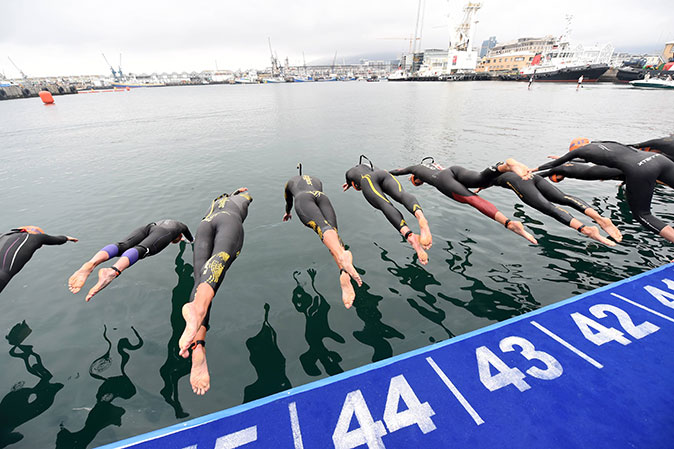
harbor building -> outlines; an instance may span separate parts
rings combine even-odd
[[[665,44],[665,47],[662,54],[662,59],[666,62],[671,60],[674,59],[674,41],[670,41]]]
[[[507,43],[495,45],[481,60],[477,66],[476,72],[518,72],[523,68],[531,64],[536,54],[544,53],[551,49],[558,42],[552,35],[541,37],[524,37]]]

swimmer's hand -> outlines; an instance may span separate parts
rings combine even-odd
[[[291,220],[292,216],[290,213],[285,213],[282,219],[283,223],[284,222]]]
[[[67,241],[78,242],[79,240],[77,238],[69,236],[66,236],[67,240]]]
[[[551,155],[546,156],[550,159],[558,159],[559,157],[560,156]]]
[[[342,185],[343,191],[347,191],[351,186],[349,184],[345,183]]]
[[[234,194],[234,195],[248,191],[248,188],[244,187],[241,187],[235,191]]]
[[[193,241],[191,241],[188,239],[183,235],[182,234],[180,242],[181,241],[187,243],[193,243]]]
[[[472,193],[477,194],[482,190],[484,189],[481,187],[479,188],[478,188]]]

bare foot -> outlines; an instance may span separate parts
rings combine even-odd
[[[351,251],[345,250],[339,258],[342,267],[356,283],[360,286],[362,285],[362,280],[356,270],[352,263],[353,258]]]
[[[193,392],[198,395],[203,395],[210,389],[210,376],[208,370],[206,358],[205,349],[203,345],[196,345],[192,352],[192,364],[190,376],[190,382]]]
[[[581,233],[608,246],[615,246],[616,243],[604,237],[599,233],[599,229],[594,226],[585,226],[581,231]]]
[[[418,256],[419,260],[422,265],[426,265],[428,262],[428,256],[421,246],[418,235],[411,233],[407,240],[414,248]]]
[[[423,249],[427,250],[431,248],[432,244],[432,236],[429,227],[428,222],[424,217],[418,220],[420,227],[420,243]]]
[[[522,223],[518,221],[510,221],[508,224],[507,229],[521,236],[532,243],[537,245],[537,240],[529,233],[525,229]]]
[[[118,276],[117,272],[111,268],[103,268],[99,270],[98,275],[99,279],[97,283],[94,287],[90,289],[85,299],[88,302],[92,297],[98,293],[108,285]]]
[[[69,278],[68,283],[68,287],[70,291],[74,294],[78,293],[84,285],[88,277],[94,269],[94,264],[87,262]]]
[[[622,235],[616,226],[612,222],[609,218],[605,217],[601,217],[603,218],[596,220],[597,224],[608,234],[617,242],[621,242],[622,238]]]
[[[179,355],[184,358],[189,358],[189,353],[188,349],[196,337],[196,334],[201,323],[197,314],[193,303],[186,303],[182,309],[183,318],[185,319],[186,325],[185,329],[179,340]]]
[[[510,158],[505,161],[505,163],[508,167],[508,171],[514,172],[523,179],[529,179],[533,176],[527,166],[515,160],[515,159]]]
[[[351,283],[351,278],[348,273],[342,272],[340,275],[340,283],[342,291],[342,299],[345,307],[348,309],[352,306],[355,299],[355,292]]]

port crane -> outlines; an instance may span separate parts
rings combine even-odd
[[[16,69],[16,70],[20,72],[21,75],[24,80],[27,80],[28,78],[22,70],[16,65],[12,59],[8,56],[8,58],[9,60]]]
[[[279,73],[280,75],[280,70],[278,58],[273,52],[270,37],[268,37],[268,41],[271,58],[271,67],[272,77],[276,77]]]
[[[117,72],[111,64],[110,64],[105,55],[102,51],[101,53],[105,61],[108,65],[112,73],[114,79],[117,80],[119,79]]]

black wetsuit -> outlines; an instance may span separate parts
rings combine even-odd
[[[637,148],[643,151],[648,151],[653,152],[660,153],[664,155],[670,159],[674,161],[674,136],[667,136],[669,137],[658,138],[635,144],[629,146]]]
[[[43,245],[60,245],[67,242],[67,236],[53,236],[46,234],[32,234],[19,230],[15,229],[7,233],[0,236],[0,292],[2,291],[14,275],[19,272],[30,259],[36,250]]]
[[[132,265],[138,260],[158,253],[168,246],[171,242],[182,235],[191,242],[193,238],[187,226],[183,223],[175,220],[165,219],[145,225],[134,230],[123,240],[113,245],[106,246],[102,250],[107,252],[110,257],[114,257],[118,255],[128,257]]]
[[[248,207],[252,199],[247,193],[225,194],[213,200],[210,210],[201,222],[197,230],[194,246],[194,273],[195,283],[192,295],[192,300],[197,288],[203,283],[210,285],[216,293],[228,269],[240,253],[243,245],[244,237],[243,223],[247,216]],[[208,326],[210,315],[210,305],[204,321],[203,325]]]
[[[584,163],[575,162],[569,163],[537,173],[544,177],[549,177],[554,181],[556,175],[575,179],[586,180],[616,180],[625,181],[625,174],[620,169],[599,165],[595,165]]]
[[[422,210],[415,197],[411,194],[404,191],[398,180],[387,171],[378,169],[374,171],[370,166],[363,164],[359,164],[346,172],[346,182],[358,190],[361,190],[367,201],[374,207],[382,211],[390,223],[399,231],[407,225],[402,215],[391,203],[386,194],[390,195],[394,200],[404,205],[407,210],[413,214],[418,210]]]
[[[629,206],[635,218],[648,229],[659,234],[666,224],[651,214],[651,201],[655,185],[658,180],[669,186],[674,188],[674,162],[659,154],[643,152],[616,142],[604,142],[600,141],[591,143],[578,149],[571,151],[560,158],[547,163],[538,168],[542,170],[560,166],[576,158],[599,165],[619,169],[625,176],[626,193]]]
[[[436,169],[420,163],[403,169],[391,170],[391,174],[396,176],[408,174],[412,174],[418,179],[435,187],[445,195],[459,202],[471,205],[493,220],[498,210],[493,204],[468,190],[470,188],[488,187],[500,173],[495,167],[491,167],[481,172],[470,170],[456,165],[446,169]]]
[[[555,203],[565,205],[584,213],[585,210],[591,207],[584,201],[576,197],[568,195],[562,192],[550,182],[538,175],[534,175],[532,179],[524,180],[518,175],[512,172],[507,172],[498,176],[494,181],[494,185],[509,189],[515,192],[524,203],[554,218],[563,224],[568,226],[574,217],[563,209],[551,203]]]
[[[292,177],[286,184],[285,189],[285,199],[286,203],[285,212],[289,214],[293,206],[293,199],[296,212],[302,223],[306,226],[311,228],[323,239],[324,232],[331,230],[337,231],[337,221],[335,212],[328,197],[322,191],[322,183],[318,178],[306,175]]]

